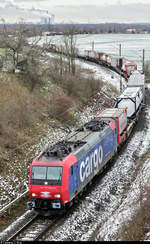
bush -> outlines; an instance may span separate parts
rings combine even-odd
[[[67,94],[69,96],[76,100],[77,104],[79,101],[81,104],[85,104],[89,99],[99,91],[100,87],[100,81],[98,80],[93,79],[93,77],[86,78],[80,75],[80,73],[75,74],[77,75],[72,76],[71,74],[67,74],[62,77],[60,82],[59,83],[64,90]],[[103,85],[102,82],[101,84]]]
[[[64,94],[61,95],[57,94],[53,94],[54,98],[53,100],[53,96],[50,100],[49,115],[49,116],[53,118],[58,120],[63,123],[73,124],[75,123],[75,119],[73,114],[73,110],[72,109],[74,104],[72,98]]]
[[[22,140],[23,140],[23,135],[22,131],[27,127],[34,121],[37,119],[36,104],[35,100],[24,87],[21,86],[17,81],[13,80],[11,80],[5,84],[1,84],[0,101],[0,114],[3,116],[0,116],[0,145],[4,145],[6,147],[12,148]]]
[[[101,87],[103,86],[103,82],[98,80],[95,80],[91,74],[87,76],[86,73],[89,72],[84,70],[84,71],[77,67],[76,68],[76,72],[74,75],[68,72],[65,72],[65,62],[59,62],[62,60],[56,60],[54,59],[51,64],[51,69],[49,69],[47,75],[50,75],[53,86],[60,87],[54,91],[52,87],[51,92],[51,94],[54,93],[51,98],[50,101],[50,108],[48,108],[50,116],[64,123],[74,124],[76,121],[70,109],[74,104],[75,103],[77,108],[78,107],[87,104],[87,103],[100,89],[100,85]],[[52,67],[56,67],[53,70]]]

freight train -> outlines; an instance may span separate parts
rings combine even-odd
[[[102,52],[98,52],[93,50],[85,50],[83,55],[78,55],[78,57],[86,58],[84,59],[101,64],[114,70],[120,74],[125,78],[127,79],[131,75],[134,70],[137,70],[137,64],[133,61],[127,59],[123,57],[119,57],[110,55]]]
[[[128,79],[132,73],[133,71],[137,70],[137,64],[133,61],[127,59],[123,57],[114,56],[106,53],[93,50],[84,50],[81,55],[78,48],[74,48],[73,52],[72,50],[72,55],[70,52],[69,54],[77,58],[78,58],[94,62],[107,67],[115,71],[121,75],[126,79]],[[46,51],[49,51],[64,54],[65,56],[66,52],[62,45],[59,46],[54,44],[50,44],[50,46],[48,50]]]
[[[57,143],[49,147],[36,157],[32,162],[30,167],[29,186],[29,197],[30,199],[27,204],[29,208],[34,210],[44,216],[48,216],[52,214],[61,213],[73,204],[76,199],[80,197],[84,190],[96,175],[102,172],[104,168],[108,165],[110,161],[130,135],[133,128],[138,119],[142,106],[144,103],[144,92],[145,88],[144,81],[144,75],[136,71],[129,77],[128,85],[123,92],[116,99],[116,103],[114,107],[105,109],[97,114],[93,119],[71,133],[65,138]]]

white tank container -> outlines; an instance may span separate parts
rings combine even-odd
[[[143,88],[139,87],[127,87],[123,92],[117,99],[116,107],[119,108],[127,108],[127,116],[128,118],[132,118],[136,117],[137,112],[138,112],[141,105],[143,101],[144,96],[143,92]]]
[[[133,71],[130,77],[129,77],[127,86],[131,86],[129,87],[134,86],[143,86],[144,88],[145,84],[145,75],[140,73],[140,72],[136,70],[137,71]]]

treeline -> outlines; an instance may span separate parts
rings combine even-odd
[[[71,28],[73,28],[76,30],[76,34],[90,34],[109,33],[126,33],[126,30],[129,29],[136,29],[136,33],[139,33],[143,31],[148,31],[146,32],[150,33],[150,23],[137,23],[139,24],[133,23],[128,24],[120,23],[111,23],[91,24],[26,24],[24,23],[25,27],[26,25],[26,30],[24,34],[29,37],[36,33],[37,32],[52,32],[58,34],[62,34],[67,30]],[[11,34],[13,29],[14,29],[14,24],[5,24],[5,25],[7,28],[8,33]],[[3,26],[4,25],[0,24],[0,36],[3,31]],[[35,33],[33,33],[33,28],[35,31]]]
[[[86,34],[91,33],[95,34],[104,33],[126,33],[126,29],[135,29],[138,31],[136,32],[147,31],[150,33],[150,24],[130,24],[112,23],[105,23],[103,24],[74,24],[74,25],[76,28],[77,33],[82,34]],[[62,32],[72,24],[56,24],[58,25],[45,26],[46,29],[50,31],[58,32]]]

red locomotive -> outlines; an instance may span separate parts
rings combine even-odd
[[[30,168],[29,187],[30,201],[27,203],[29,208],[34,210],[45,216],[55,213],[61,212],[71,206],[73,202],[82,192],[87,185],[93,178],[97,174],[98,174],[117,151],[117,133],[112,122],[104,121],[98,118],[87,123],[72,134],[71,134],[64,140],[57,143],[49,148],[33,160]]]

